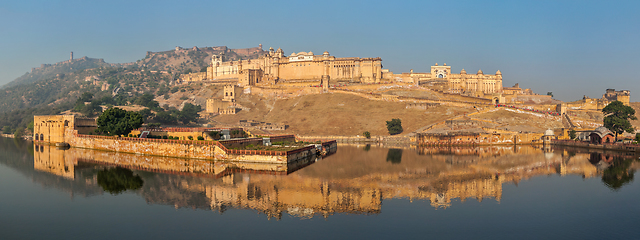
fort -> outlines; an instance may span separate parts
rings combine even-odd
[[[397,82],[419,84],[443,92],[479,97],[491,96],[500,99],[502,91],[502,74],[499,70],[493,75],[484,73],[480,70],[475,74],[468,74],[463,68],[459,74],[451,72],[451,66],[434,64],[429,72],[424,73],[414,72],[395,74],[387,69],[382,69],[382,59],[378,57],[370,58],[351,57],[339,58],[331,55],[326,51],[320,55],[316,55],[312,52],[306,52],[292,53],[287,57],[283,50],[270,48],[266,54],[257,58],[233,61],[228,61],[225,56],[224,51],[213,55],[206,72],[193,73],[182,75],[181,82],[211,81],[231,80],[240,86],[250,86],[297,85],[301,86],[318,85],[326,87],[344,82],[366,84],[388,82]]]

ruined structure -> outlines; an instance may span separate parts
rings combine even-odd
[[[628,106],[630,102],[630,90],[625,90],[615,91],[615,89],[606,89],[606,91],[600,99],[584,96],[583,99],[577,101],[565,103],[561,106],[558,106],[559,110],[563,108],[569,110],[593,110],[600,111],[610,103],[614,101],[621,101],[623,104]]]
[[[236,97],[242,94],[244,88],[234,85],[228,84],[224,86],[223,94],[223,98],[213,98],[207,99],[205,110],[206,113],[213,114],[235,114],[239,111],[239,107],[236,103]]]

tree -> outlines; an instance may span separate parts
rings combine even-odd
[[[635,111],[632,107],[626,106],[620,101],[614,101],[602,109],[602,111],[605,115],[603,122],[605,127],[611,131],[615,133],[616,141],[618,134],[624,133],[625,131],[629,133],[634,133],[634,129],[628,119],[637,120],[637,117],[635,115]]]
[[[24,128],[20,127],[19,127],[15,130],[14,134],[14,138],[17,139],[22,139],[22,138],[24,134]]]
[[[640,143],[640,133],[636,133],[635,140],[637,143]]]
[[[202,110],[200,105],[194,105],[190,103],[186,103],[183,108],[181,112],[178,115],[178,120],[182,122],[183,124],[187,124],[190,122],[194,122],[196,121],[198,117],[198,113]]]
[[[140,113],[142,115],[145,120],[150,118],[150,117],[154,115],[153,114],[149,108],[145,108],[137,112]]]
[[[77,102],[83,103],[86,102],[90,102],[93,98],[94,95],[90,92],[85,92],[78,98]]]
[[[389,132],[390,135],[393,135],[401,133],[403,130],[400,119],[393,119],[390,121],[386,121],[387,128]]]
[[[547,95],[553,97],[553,93],[551,92],[547,92]]]
[[[2,133],[5,134],[10,134],[11,132],[11,127],[9,126],[4,126],[2,130]]]
[[[27,129],[32,132],[33,132],[34,128],[34,122],[32,119],[28,125],[27,124]]]
[[[159,123],[166,124],[175,124],[177,120],[175,116],[173,116],[168,112],[164,111],[166,112],[158,112],[154,118],[152,119],[155,121]]]
[[[139,128],[144,122],[142,115],[136,112],[123,110],[119,108],[109,108],[97,119],[98,131],[110,135],[125,135],[130,134],[131,130]]]
[[[148,108],[154,109],[159,107],[159,103],[158,102],[154,100],[154,95],[153,95],[149,93],[145,93],[136,99],[134,103],[139,105],[144,106]]]
[[[366,131],[362,134],[368,139],[372,138],[371,137],[371,136],[370,132]]]
[[[569,138],[573,140],[574,139],[576,138],[576,132],[573,128],[570,132],[569,130]]]

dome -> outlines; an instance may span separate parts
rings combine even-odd
[[[544,136],[554,136],[554,131],[550,129],[549,129],[545,131]]]
[[[466,73],[465,69],[462,69],[460,73],[462,74],[466,74]]]
[[[330,52],[326,51],[322,54],[325,55],[329,55],[329,53]]]
[[[307,55],[313,55],[313,52],[310,51],[310,53],[309,51]]]
[[[478,70],[477,74],[483,74],[482,70]]]
[[[291,57],[297,56],[296,55],[295,51],[294,53],[290,54]]]
[[[501,75],[501,71],[499,69],[496,73],[496,75]]]

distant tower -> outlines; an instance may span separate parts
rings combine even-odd
[[[70,61],[74,60],[73,59],[73,52],[70,52]]]

